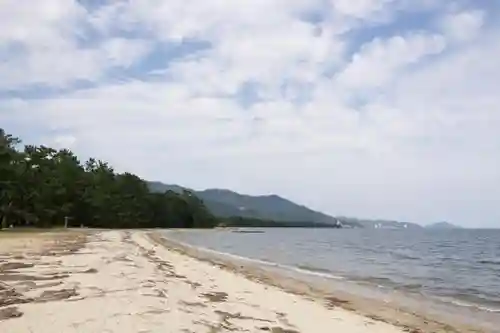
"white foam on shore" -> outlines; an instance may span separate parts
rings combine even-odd
[[[471,303],[461,300],[454,298],[436,297],[432,297],[439,301],[444,303],[448,303],[461,307],[474,309],[491,313],[500,313],[500,308],[490,308],[482,305]]]

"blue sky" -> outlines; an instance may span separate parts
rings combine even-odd
[[[84,157],[94,156],[110,161],[118,170],[134,172],[147,179],[199,188],[221,187],[252,194],[276,193],[331,214],[396,219],[426,223],[445,220],[469,226],[500,227],[500,153],[500,94],[500,5],[498,1],[377,0],[204,0],[81,1],[53,0],[30,2],[2,0],[0,15],[0,126],[32,143],[68,147]]]

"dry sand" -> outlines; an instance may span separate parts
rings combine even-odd
[[[358,333],[396,333],[421,331],[388,324],[342,308],[332,298],[328,304],[310,297],[286,292],[280,288],[253,280],[207,261],[201,261],[161,245],[158,233],[142,231],[95,231],[91,232],[50,233],[17,237],[0,237],[0,332],[16,333],[91,332],[211,332],[243,332],[310,333],[325,332]]]

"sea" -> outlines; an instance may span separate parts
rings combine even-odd
[[[260,229],[248,229],[177,232],[169,233],[170,238],[202,249],[264,266],[277,267],[307,281],[331,281],[332,288],[343,288],[358,293],[380,297],[380,293],[387,295],[397,294],[402,303],[422,308],[422,301],[446,315],[453,313],[471,324],[482,324],[486,327],[497,327],[500,333],[500,230],[480,230],[460,229],[442,230],[420,229],[342,229],[264,228]]]

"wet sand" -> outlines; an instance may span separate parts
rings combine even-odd
[[[297,333],[333,331],[346,333],[460,332],[442,327],[438,330],[425,330],[399,322],[393,323],[387,318],[363,314],[348,301],[333,295],[318,295],[304,286],[302,291],[281,284],[271,276],[265,277],[254,271],[250,272],[241,267],[214,261],[208,258],[195,259],[196,253],[167,243],[161,232],[119,230],[34,234],[29,236],[11,237],[1,236],[0,243],[0,332],[124,332],[258,332]]]

